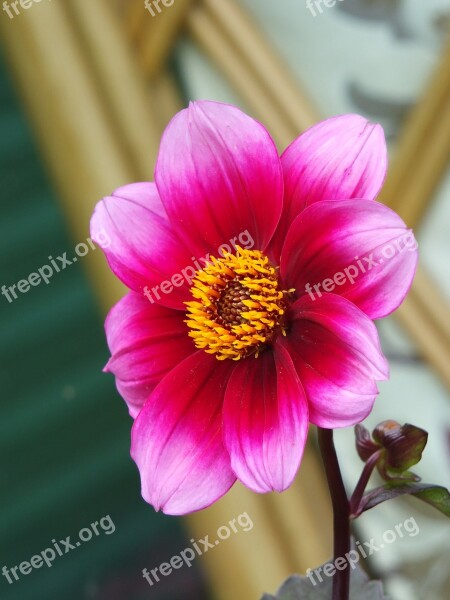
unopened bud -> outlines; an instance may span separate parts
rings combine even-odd
[[[379,445],[385,449],[385,458],[387,468],[397,473],[403,473],[421,460],[423,451],[427,443],[428,436],[427,432],[419,428],[409,424],[401,425],[394,421],[384,421],[377,426],[373,432],[373,438]]]
[[[428,435],[426,431],[409,424],[401,425],[397,422],[392,420],[388,420],[379,424],[374,430],[371,437],[367,429],[360,425],[355,426],[356,445],[359,456],[366,463],[373,454],[378,452],[377,469],[385,480],[399,479],[410,480],[418,480],[419,478],[407,470],[421,460],[422,454],[427,442]]]

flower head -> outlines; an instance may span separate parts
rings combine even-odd
[[[105,369],[115,374],[117,386],[134,420],[131,453],[140,470],[143,497],[156,508],[170,514],[181,514],[204,508],[225,494],[237,478],[255,492],[282,491],[291,484],[300,464],[310,422],[328,428],[355,425],[369,414],[378,392],[376,382],[388,378],[388,369],[372,319],[384,317],[399,307],[411,284],[418,259],[413,236],[398,215],[375,200],[384,180],[387,161],[383,130],[357,115],[344,115],[319,123],[294,141],[280,157],[266,128],[233,106],[204,101],[194,103],[174,117],[163,135],[153,183],[136,183],[119,189],[97,205],[90,227],[94,241],[106,231],[111,242],[104,250],[111,269],[131,290],[111,311],[105,323],[111,357]]]

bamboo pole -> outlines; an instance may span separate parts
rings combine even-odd
[[[141,35],[138,42],[139,59],[143,70],[151,78],[156,76],[161,73],[173,48],[176,40],[184,24],[187,14],[193,3],[193,0],[177,0],[170,6],[158,5],[160,12],[155,8],[153,9],[154,15],[147,11],[140,26]]]
[[[134,171],[126,151],[106,111],[96,85],[95,78],[89,69],[67,13],[62,3],[42,3],[42,5],[10,23],[0,18],[0,27],[7,58],[11,66],[44,157],[55,182],[75,240],[84,241],[89,234],[89,220],[96,201],[114,189],[133,180]],[[92,252],[83,261],[105,312],[124,292],[124,288],[109,272],[100,252]]]
[[[210,508],[188,516],[186,520],[194,539],[202,539],[209,532],[211,540],[215,538],[218,527],[228,524],[230,520],[247,513],[253,524],[252,530],[245,533],[240,531],[215,548],[213,552],[205,554],[202,559],[214,591],[214,597],[218,600],[230,600],[230,598],[254,598],[259,600],[264,592],[277,589],[282,581],[290,575],[289,567],[291,563],[276,525],[267,513],[265,502],[265,498],[254,493],[237,483],[228,494]]]
[[[240,534],[230,539],[215,552],[205,556],[205,563],[214,584],[215,596],[221,600],[233,598],[252,598],[259,599],[263,592],[274,592],[284,580],[292,574],[323,563],[332,555],[332,545],[330,535],[332,523],[327,490],[322,474],[322,466],[312,444],[308,442],[302,462],[299,475],[291,488],[282,494],[258,495],[238,484],[220,501],[206,510],[188,517],[188,525],[196,537],[203,537],[207,531],[214,532],[219,524],[227,524],[229,517],[237,517],[243,510],[248,513],[254,524],[253,534]]]
[[[149,107],[149,94],[142,77],[137,68],[131,49],[123,40],[123,33],[117,17],[105,0],[66,0],[66,7],[73,22],[82,47],[93,71],[104,104],[110,112],[111,119],[130,158],[130,162],[135,170],[134,180],[152,180],[154,163],[159,144],[159,131]],[[101,24],[101,35],[99,35],[99,24]]]
[[[266,96],[270,98],[275,110],[281,112],[290,128],[290,135],[291,139],[318,121],[317,112],[312,102],[281,58],[268,43],[265,37],[249,15],[240,4],[232,0],[203,0],[203,4],[207,13],[211,16],[227,37],[235,52],[239,54],[241,61],[247,64],[248,71],[255,75],[264,87]]]
[[[164,68],[171,48],[185,18],[191,33],[206,53],[210,55],[234,87],[247,103],[254,106],[255,116],[267,123],[272,124],[271,129],[275,131],[281,147],[286,146],[292,139],[292,127],[299,132],[312,125],[317,120],[309,100],[300,92],[296,82],[279,57],[271,51],[259,31],[241,8],[233,2],[214,1],[208,0],[191,9],[188,2],[178,4],[178,13],[174,12],[175,5],[154,18],[146,18],[140,1],[130,5],[126,21],[127,33],[137,46],[142,68],[147,75],[151,79]],[[277,111],[285,112],[290,120],[289,126],[277,115]],[[256,69],[256,76],[248,74],[251,69]],[[276,112],[272,107],[274,102],[279,104]],[[266,99],[268,94],[273,94],[272,98]]]
[[[408,225],[414,228],[418,228],[425,215],[427,209],[430,205],[440,184],[449,166],[450,154],[450,84],[449,87],[448,101],[439,113],[435,127],[429,133],[429,142],[420,149],[414,164],[410,164],[409,176],[401,189],[397,194],[397,210]]]
[[[401,307],[396,311],[396,317],[399,322],[406,330],[413,342],[415,342],[424,356],[428,359],[443,383],[450,389],[449,348],[448,344],[444,338],[436,335],[436,327],[428,312],[424,310],[422,305],[418,303],[416,297],[410,295],[405,300]]]
[[[175,114],[184,108],[183,100],[175,78],[169,70],[165,68],[158,76],[154,77],[149,85],[151,91],[149,108],[154,116],[159,128],[159,138],[171,119]]]
[[[145,22],[146,15],[144,1],[136,1],[130,3],[126,10],[123,6],[123,16],[125,20],[125,30],[130,40],[136,45]],[[129,0],[125,1],[129,3]]]
[[[323,473],[322,462],[310,438],[305,450],[299,473],[293,485],[281,495],[269,494],[265,498],[267,512],[286,548],[285,552],[290,561],[290,573],[304,572],[309,568],[324,563],[332,554],[332,540],[330,534],[333,527],[329,503],[329,492]],[[316,428],[312,428],[310,436],[316,436]],[[309,514],[313,518],[304,518]]]
[[[380,198],[400,214],[410,227],[418,227],[435,190],[440,181],[448,164],[450,149],[450,137],[449,133],[450,121],[450,40],[449,40],[421,100],[417,104],[410,113],[400,137],[392,168],[390,170]]]
[[[271,132],[280,149],[285,148],[292,139],[291,128],[286,122],[282,114],[274,110],[272,100],[268,98],[263,85],[246,66],[233,44],[229,41],[218,24],[203,6],[199,5],[193,8],[188,15],[187,24],[191,35],[216,64],[250,108],[254,116],[265,124]]]
[[[414,297],[416,302],[426,314],[431,321],[433,329],[440,329],[442,335],[443,343],[448,346],[450,339],[450,311],[449,304],[440,292],[438,287],[435,281],[424,268],[419,265],[416,273],[414,285]],[[450,375],[450,368],[448,370]]]
[[[416,228],[420,225],[426,210],[449,164],[450,152],[450,40],[445,48],[422,99],[411,112],[400,138],[393,164],[382,192],[381,199],[396,210],[409,226]],[[450,362],[450,316],[448,303],[436,283],[428,274],[423,266],[419,265],[414,283],[408,299],[397,315],[424,355],[434,367],[448,387],[450,374],[447,366]]]

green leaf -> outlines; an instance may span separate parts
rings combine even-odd
[[[360,511],[364,512],[388,500],[405,495],[411,495],[429,504],[450,518],[450,493],[446,488],[430,484],[410,483],[388,483],[366,493],[362,499],[360,506]]]
[[[320,583],[317,576],[313,570],[310,574],[310,578],[303,576],[291,576],[281,587],[276,596],[265,594],[261,600],[330,600],[332,594],[333,576],[327,577],[323,575],[323,567],[316,570],[322,573],[321,578],[324,580]],[[350,600],[390,600],[384,595],[381,582],[377,581],[370,581],[365,573],[358,564],[351,572],[351,581]]]

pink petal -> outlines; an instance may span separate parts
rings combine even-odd
[[[315,125],[294,141],[284,152],[281,159],[285,184],[285,201],[279,227],[273,241],[273,251],[277,259],[280,254],[283,242],[290,225],[302,210],[313,203],[323,200],[337,200],[358,198],[375,199],[384,183],[387,166],[387,150],[382,126],[371,123],[359,115],[349,114],[328,119]]]
[[[346,299],[334,294],[326,294],[314,301],[306,295],[299,299],[290,309],[290,329],[287,337],[281,341],[289,351],[308,398],[311,422],[319,426],[329,428],[349,426],[361,421],[369,414],[378,393],[375,381],[388,379],[388,364],[381,351],[377,331],[371,320],[360,310]]]
[[[264,127],[233,106],[201,100],[192,104],[173,118],[163,135],[155,175],[157,186],[170,219],[193,253],[211,252],[216,257],[221,244],[228,244],[240,234],[248,232],[256,248],[263,250],[269,241],[277,225],[282,208],[283,185],[280,161],[273,141]]]
[[[115,374],[117,389],[127,403],[131,417],[135,418],[155,387],[167,373],[185,358],[197,350],[187,334],[188,328],[184,322],[185,316],[182,312],[151,303],[144,297],[134,292],[130,293],[118,302],[109,313],[105,323],[107,339],[112,356],[104,370]]]
[[[413,235],[399,216],[389,208],[375,201],[360,200],[356,201],[341,201],[317,203],[304,210],[290,227],[282,253],[281,272],[286,286],[296,288],[297,296],[307,293],[312,297],[317,297],[327,292],[332,292],[346,297],[373,319],[384,317],[394,311],[404,299],[412,283],[418,259],[417,246]]]
[[[299,467],[307,437],[308,425],[308,408],[304,392],[289,355],[283,347],[275,346],[274,352],[267,350],[257,359],[249,358],[239,363],[233,372],[226,391],[224,410],[224,434],[225,444],[230,454],[232,468],[241,482],[256,492],[262,493],[274,490],[281,492],[291,485]]]
[[[145,287],[152,288],[159,285],[164,281],[168,281],[176,274],[181,274],[169,292],[169,286],[149,292],[149,298],[164,305],[184,310],[183,301],[190,299],[189,292],[190,280],[182,276],[184,267],[192,266],[189,272],[192,276],[196,269],[192,268],[193,261],[190,253],[185,250],[173,231],[159,197],[155,184],[151,183],[136,183],[117,189],[112,196],[103,199],[97,205],[91,221],[91,238],[102,247],[111,268],[126,286],[136,291],[143,291]]]
[[[205,508],[223,496],[235,482],[235,476],[231,469],[229,456],[222,443],[222,410],[224,393],[232,366],[230,361],[219,362],[215,358],[201,350],[186,359],[169,373],[157,387],[139,414],[133,426],[131,454],[140,471],[143,497],[146,501],[167,514],[180,515]]]

